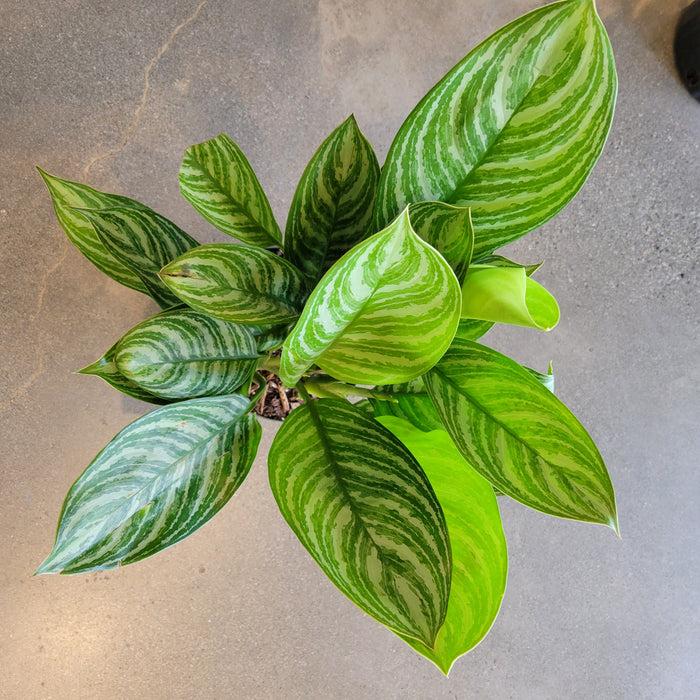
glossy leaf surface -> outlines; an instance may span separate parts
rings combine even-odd
[[[561,517],[608,525],[617,530],[617,520],[614,492],[605,464],[593,441],[580,423],[560,400],[519,364],[494,350],[470,341],[455,339],[445,356],[425,378],[427,389],[444,425],[467,462],[499,490],[526,505],[540,511]]]
[[[306,283],[300,272],[285,260],[264,249],[243,244],[223,243],[204,245],[183,255],[166,266],[161,272],[161,278],[174,294],[191,307],[227,321],[269,326],[293,322],[298,317],[306,297]]]
[[[409,116],[395,138],[382,171],[375,214],[377,229],[389,223],[409,202],[436,200],[472,208],[475,231],[475,259],[535,229],[559,211],[579,190],[599,156],[610,128],[616,95],[617,83],[611,46],[591,0],[565,0],[535,10],[502,28],[475,48],[436,85]]]
[[[269,473],[271,488],[282,514],[303,545],[337,587],[360,608],[391,629],[431,645],[444,620],[447,604],[451,568],[449,542],[443,513],[427,478],[411,454],[387,430],[344,400],[323,399],[312,401],[294,410],[283,423],[275,438],[269,454]]]
[[[381,417],[377,420],[392,432],[410,451],[420,464],[434,489],[445,515],[452,551],[452,576],[447,615],[433,649],[413,639],[404,639],[417,651],[432,660],[446,675],[456,659],[477,645],[489,630],[499,610],[505,590],[508,565],[506,542],[495,494],[489,483],[475,472],[467,463],[444,431],[423,432],[400,419],[392,417]]]
[[[376,387],[375,392],[379,394],[386,393],[387,399],[385,400],[376,395],[369,399],[375,417],[384,416],[392,416],[404,419],[422,431],[445,430],[428,394],[422,379],[419,378],[410,382],[394,385],[388,385]]]
[[[205,219],[220,230],[247,244],[264,247],[281,245],[282,237],[267,198],[249,162],[238,146],[224,133],[215,138],[187,149],[181,167],[179,176],[181,193]]]
[[[116,363],[118,370],[126,377],[153,394],[170,399],[231,394],[253,375],[259,356],[256,339],[247,327],[223,321],[193,309],[179,309],[156,315],[135,326],[117,344]]]
[[[111,568],[143,559],[185,538],[214,516],[228,501],[247,475],[256,453],[261,433],[257,418],[247,413],[251,403],[241,395],[195,399],[162,407],[138,419],[123,430],[104,448],[71,488],[63,507],[53,550],[35,573],[77,573]]]
[[[307,166],[297,187],[291,206],[286,228],[284,244],[286,258],[300,269],[314,284],[340,257],[371,233],[372,217],[380,170],[374,150],[359,129],[354,117],[350,116],[324,141]]]
[[[334,265],[314,289],[296,326],[285,343],[281,364],[281,379],[290,386],[296,383],[310,364],[315,363],[338,380],[362,384],[387,384],[408,381],[422,374],[435,364],[452,340],[458,323],[460,299],[459,284],[443,257],[414,233],[406,210],[387,229],[373,236],[357,246]]]

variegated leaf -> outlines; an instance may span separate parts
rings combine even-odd
[[[547,374],[543,374],[533,369],[523,366],[524,369],[550,391],[554,394],[555,381],[551,362],[550,362]]]
[[[137,274],[146,288],[148,293],[163,309],[179,305],[180,301],[160,280],[158,273],[163,266],[186,251],[199,246],[198,242],[166,218],[149,209],[137,209],[129,207],[118,206],[96,210],[81,208],[80,213],[90,221],[104,247],[118,260]]]
[[[360,608],[389,628],[431,646],[444,620],[448,597],[451,566],[449,541],[443,513],[430,485],[415,459],[387,430],[344,400],[321,399],[311,401],[292,412],[278,431],[269,454],[269,476],[273,493],[283,516],[307,550],[337,587]]]
[[[560,517],[605,524],[617,530],[617,517],[613,487],[603,460],[593,441],[580,423],[560,400],[518,363],[486,347],[470,341],[455,339],[444,357],[425,377],[428,392],[446,429],[469,464],[501,491],[529,507]]]
[[[404,419],[422,431],[445,430],[428,394],[422,379],[419,378],[410,382],[400,384],[375,387],[375,396],[369,399],[375,417],[384,416],[392,416]],[[379,398],[382,393],[387,394],[387,399]]]
[[[466,207],[457,207],[441,202],[420,202],[409,206],[409,214],[412,227],[419,236],[441,253],[453,270],[460,284],[464,281],[471,260],[474,241],[474,233],[470,209]]]
[[[248,325],[278,325],[291,323],[298,317],[307,294],[305,279],[297,269],[287,261],[264,249],[243,244],[223,243],[204,245],[183,255],[166,266],[161,270],[160,277],[172,292],[191,307],[227,321],[239,322]]]
[[[529,232],[555,215],[580,189],[601,153],[612,119],[617,87],[613,56],[607,35],[596,13],[593,0],[563,0],[538,9],[505,26],[475,48],[436,85],[409,116],[395,138],[382,171],[375,211],[375,224],[378,229],[389,222],[410,202],[437,200],[472,208],[475,231],[475,259]]]
[[[110,568],[134,562],[156,553],[190,535],[215,515],[228,501],[247,475],[256,453],[261,433],[256,417],[249,414],[250,402],[240,395],[194,399],[162,407],[138,419],[123,430],[102,450],[71,488],[62,509],[54,549],[35,573],[77,573]]]
[[[296,326],[286,341],[282,355],[280,376],[287,385],[295,384],[310,365],[316,363],[327,373],[339,380],[362,384],[387,384],[408,381],[424,373],[437,362],[452,340],[458,323],[460,299],[459,283],[442,256],[417,236],[411,227],[407,209],[389,227],[358,245],[337,262],[314,289]]]
[[[148,208],[135,201],[121,196],[104,193],[83,184],[66,180],[50,175],[42,170],[38,169],[50,193],[58,221],[69,239],[83,255],[101,271],[116,281],[128,287],[144,293],[149,293],[138,275],[111,254],[105,247],[90,223],[76,208],[98,209],[119,206],[130,206],[136,208]]]
[[[477,340],[482,337],[495,325],[494,322],[483,321],[472,319],[461,318],[456,332],[455,337],[470,340]]]
[[[352,115],[324,141],[307,166],[296,189],[288,217],[284,241],[285,257],[299,268],[314,284],[340,257],[371,233],[372,216],[380,170],[376,156],[371,146],[359,129]]]
[[[282,237],[267,198],[248,160],[236,144],[224,133],[213,139],[193,146],[186,150],[179,174],[180,188],[183,195],[204,218],[220,230],[247,244],[262,247],[281,246]]]
[[[224,321],[191,309],[180,309],[159,314],[142,322],[130,330],[117,344],[116,363],[118,370],[126,377],[153,394],[170,399],[231,394],[253,375],[259,356],[256,339],[247,327]]]
[[[404,638],[416,651],[432,660],[446,675],[456,659],[477,645],[489,630],[499,610],[505,590],[508,565],[507,548],[496,497],[489,483],[475,472],[462,457],[445,431],[422,432],[402,420],[392,417],[379,417],[379,422],[386,427],[409,449],[423,469],[433,488],[444,512],[452,549],[452,573],[449,602],[445,622],[439,633],[433,649],[416,640]]]
[[[461,317],[466,318],[524,326],[546,331],[550,330],[559,322],[559,307],[553,296],[542,286],[526,274],[524,267],[499,266],[472,264],[462,287],[462,302]]]

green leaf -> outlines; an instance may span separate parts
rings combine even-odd
[[[287,261],[264,249],[242,244],[206,244],[179,257],[161,270],[161,279],[179,298],[193,308],[225,320],[252,325],[271,325],[287,324],[296,320],[302,308],[307,293],[305,280],[301,273]]]
[[[180,300],[170,292],[158,277],[158,273],[163,266],[186,251],[199,246],[198,242],[167,219],[153,211],[145,208],[139,209],[121,206],[98,209],[81,209],[80,213],[91,223],[104,247],[117,259],[137,274],[146,288],[149,295],[163,308],[180,305]]]
[[[465,281],[462,286],[462,317],[486,321],[497,322],[535,328],[546,331],[550,330],[559,322],[559,308],[555,299],[547,290],[527,275],[524,267],[497,267],[488,265],[474,264],[470,268]]]
[[[485,256],[474,262],[477,264],[494,266],[497,267],[520,268],[524,269],[528,277],[532,276],[542,265],[542,262],[535,264],[523,265],[513,261],[501,255],[496,255],[495,254]]]
[[[399,384],[376,387],[374,391],[380,394],[386,392],[388,399],[384,400],[376,396],[369,399],[375,417],[384,416],[393,416],[404,419],[422,431],[445,430],[424,386],[423,379],[419,378],[410,382]]]
[[[453,270],[460,284],[464,281],[471,260],[474,241],[474,233],[470,209],[465,207],[456,207],[440,202],[421,202],[409,205],[409,214],[412,227],[419,236],[442,254],[445,259]]]
[[[167,404],[172,401],[154,395],[144,389],[123,375],[119,370],[115,361],[117,344],[114,344],[103,356],[96,361],[78,371],[79,374],[92,375],[98,376],[120,392],[126,395],[139,400],[154,404]]]
[[[358,384],[387,384],[408,381],[424,373],[437,362],[452,340],[458,323],[460,296],[458,281],[442,256],[417,236],[411,227],[407,209],[389,227],[358,245],[337,262],[314,289],[296,326],[286,341],[282,355],[280,376],[287,385],[293,386],[309,366],[316,363],[327,373],[339,380]]]
[[[186,150],[179,174],[180,188],[183,195],[202,216],[218,229],[249,245],[264,247],[281,246],[282,237],[267,198],[252,168],[242,151],[225,133],[213,139],[193,146]]]
[[[155,395],[170,399],[231,394],[253,375],[259,356],[256,339],[247,327],[223,321],[191,309],[178,309],[153,316],[131,329],[117,344],[116,364],[120,372],[135,383]]]
[[[451,569],[449,540],[442,510],[425,475],[413,457],[390,432],[344,400],[323,399],[310,401],[292,412],[279,429],[269,453],[269,473],[271,488],[282,514],[303,545],[335,585],[360,608],[391,629],[432,646],[446,614]]]
[[[225,505],[243,481],[251,466],[260,440],[261,430],[255,416],[247,414],[252,405],[244,396],[235,395],[195,399],[162,407],[138,419],[123,430],[102,450],[71,488],[62,509],[54,549],[35,573],[77,573],[111,568],[141,560],[187,537],[209,520]]]
[[[340,257],[371,233],[372,216],[380,170],[376,156],[371,146],[359,129],[352,114],[322,144],[312,158],[301,177],[292,202],[286,228],[284,244],[286,258],[300,269],[314,284]]]
[[[290,324],[285,325],[277,325],[272,327],[262,326],[248,326],[256,340],[259,353],[266,353],[280,348],[290,331]]]
[[[605,30],[596,14],[593,0],[567,0],[542,7],[505,26],[475,48],[440,81],[412,112],[396,136],[383,167],[375,210],[375,226],[381,229],[409,203],[434,199],[472,208],[475,229],[475,259],[531,231],[555,215],[580,189],[601,153],[611,123],[617,87],[613,56]]]
[[[613,487],[603,460],[591,437],[564,404],[518,363],[484,346],[466,340],[456,339],[440,362],[424,377],[428,392],[447,431],[468,463],[502,492],[534,509],[560,517],[605,524],[617,530],[617,517]]]
[[[101,271],[119,283],[143,293],[149,293],[138,275],[111,254],[102,243],[90,222],[76,210],[82,208],[97,209],[118,206],[128,206],[147,209],[144,205],[122,196],[104,193],[83,184],[61,179],[38,169],[50,193],[57,218],[68,238],[85,257]]]
[[[524,369],[550,391],[554,393],[555,380],[553,374],[551,361],[550,363],[547,374],[543,374],[533,369],[523,366],[523,370]]]
[[[477,340],[487,333],[495,324],[492,322],[463,318],[461,317],[455,337],[467,340]]]
[[[506,586],[508,563],[506,542],[495,494],[490,485],[467,464],[444,431],[422,432],[398,418],[380,416],[379,422],[390,430],[410,451],[421,466],[434,489],[445,515],[452,551],[452,574],[449,600],[445,622],[432,649],[413,639],[403,638],[417,651],[432,660],[446,675],[456,659],[477,645],[489,630],[499,610]]]

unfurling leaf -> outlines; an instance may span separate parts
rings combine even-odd
[[[369,399],[373,412],[374,417],[385,416],[392,416],[404,419],[422,431],[445,430],[428,394],[422,379],[418,378],[410,382],[400,384],[379,386],[374,389],[375,395]],[[381,398],[381,394],[386,394],[386,399]]]

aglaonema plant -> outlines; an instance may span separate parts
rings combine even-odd
[[[161,406],[125,427],[97,456],[71,488],[61,512],[54,548],[37,573],[80,573],[132,563],[172,545],[198,529],[227,503],[250,471],[262,430],[253,408],[266,394],[270,376],[298,393],[299,404],[278,429],[268,456],[270,486],[283,517],[324,572],[347,597],[447,673],[456,658],[475,646],[492,626],[504,593],[508,558],[496,495],[505,495],[546,514],[617,527],[614,491],[604,463],[591,437],[553,392],[553,378],[522,366],[478,341],[496,322],[550,330],[560,318],[556,300],[531,277],[538,266],[517,264],[494,251],[548,221],[578,192],[601,152],[612,120],[617,79],[610,44],[591,0],[565,0],[535,10],[497,31],[459,62],[422,100],[398,131],[383,168],[351,115],[322,143],[304,171],[292,202],[284,236],[247,158],[226,134],[187,149],[180,173],[181,193],[207,221],[239,241],[204,245],[143,204],[42,173],[67,236],[90,261],[116,281],[151,296],[164,310],[133,327],[82,373],[99,375],[122,393]]]

